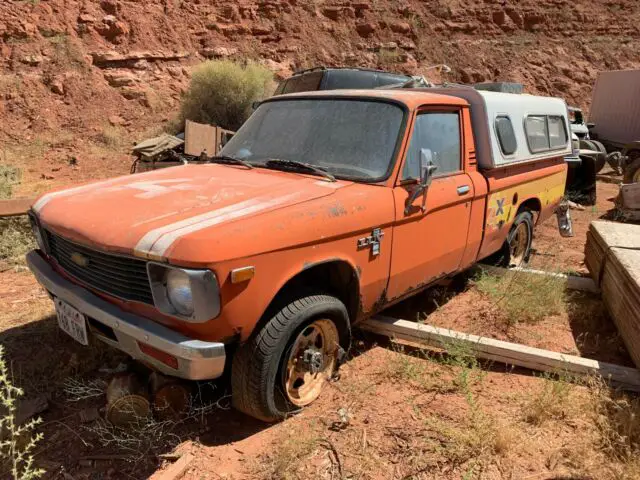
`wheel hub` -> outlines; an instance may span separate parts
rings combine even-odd
[[[316,374],[320,372],[323,368],[324,364],[323,353],[317,349],[311,348],[307,348],[303,353],[302,357],[304,366],[308,369],[311,374]]]
[[[319,396],[323,387],[332,376],[337,366],[337,354],[339,346],[339,338],[337,329],[333,321],[326,319],[319,319],[314,321],[302,330],[292,344],[289,355],[284,365],[283,378],[283,386],[288,400],[294,405],[300,407],[308,405]]]

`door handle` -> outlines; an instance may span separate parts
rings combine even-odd
[[[457,186],[457,194],[461,196],[466,194],[470,191],[470,187],[467,185]]]

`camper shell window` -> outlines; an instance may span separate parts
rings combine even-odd
[[[505,115],[499,115],[495,121],[495,127],[497,136],[500,144],[501,150],[504,155],[511,155],[517,151],[517,142],[513,126],[510,118]]]
[[[528,115],[525,119],[525,132],[529,149],[531,153],[538,153],[562,148],[566,146],[568,138],[565,123],[564,117],[557,115]]]

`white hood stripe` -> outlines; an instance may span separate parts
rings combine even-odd
[[[122,177],[116,177],[104,181],[92,183],[76,187],[45,194],[36,201],[32,208],[37,213],[51,200],[57,197],[73,195],[85,191],[102,188],[113,184],[118,181],[122,181]]]
[[[275,198],[259,197],[251,199],[213,211],[182,220],[150,231],[139,241],[135,248],[135,254],[143,256],[151,255],[155,257],[162,257],[176,240],[185,235],[225,222],[273,208],[291,201],[301,196],[300,191]]]

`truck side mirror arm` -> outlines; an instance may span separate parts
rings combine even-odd
[[[406,216],[409,214],[414,201],[421,195],[427,191],[432,181],[433,176],[437,169],[437,165],[434,165],[432,161],[432,152],[428,149],[421,149],[420,155],[421,177],[419,182],[415,189],[411,193],[407,199],[404,212]],[[422,208],[423,212],[425,208],[423,204]]]

